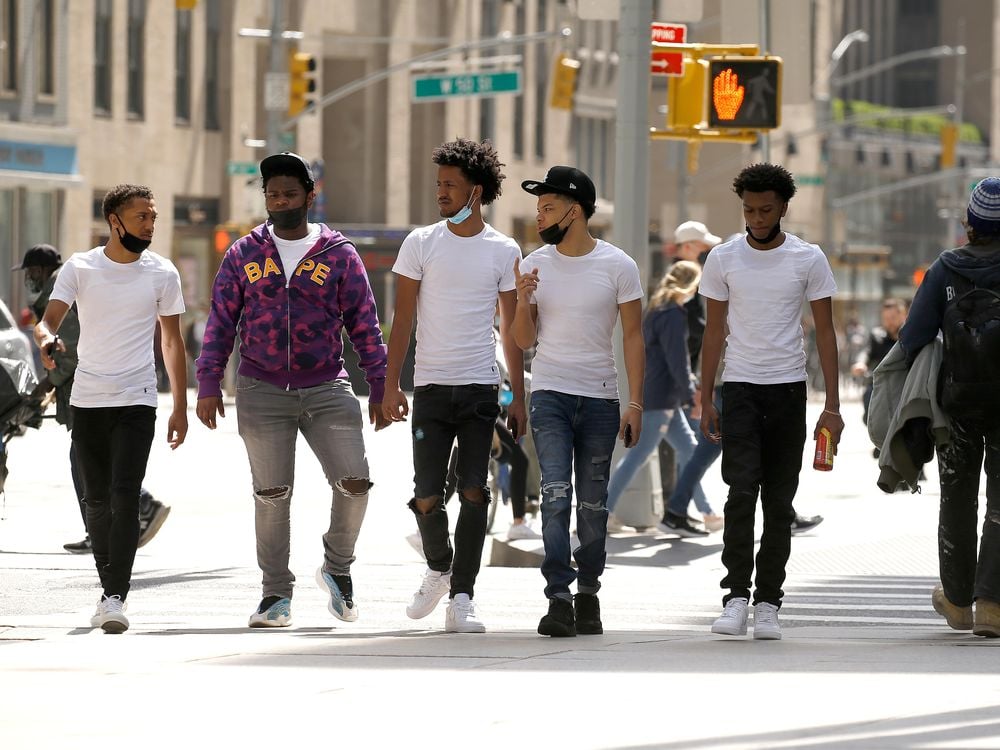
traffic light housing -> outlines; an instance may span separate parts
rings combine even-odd
[[[942,125],[940,132],[940,169],[950,169],[956,165],[956,153],[959,136],[959,130],[958,125],[952,122],[948,122]]]
[[[759,56],[755,57],[726,57],[709,59],[708,66],[706,97],[708,102],[707,125],[712,129],[769,130],[780,126],[782,59],[777,57]]]
[[[314,75],[317,66],[315,58],[312,54],[300,52],[293,52],[289,59],[289,89],[288,116],[292,117],[299,114],[309,106],[312,102],[310,95],[316,90],[316,83]]]
[[[705,97],[707,61],[701,60],[688,60],[684,66],[684,75],[670,78],[668,86],[667,113],[667,127],[672,130],[682,129],[686,130],[701,127],[705,119]]]
[[[565,55],[560,54],[556,61],[554,70],[550,100],[550,106],[557,109],[572,110],[580,62]]]

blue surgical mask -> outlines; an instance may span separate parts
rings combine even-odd
[[[474,200],[475,192],[474,188],[467,203],[467,204],[454,215],[448,218],[448,221],[456,225],[463,223],[466,220],[472,215],[472,211],[471,206]]]

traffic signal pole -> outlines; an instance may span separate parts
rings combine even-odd
[[[287,62],[285,52],[285,43],[282,34],[284,4],[283,0],[272,0],[272,13],[269,55],[269,71],[272,80],[279,76],[287,73]],[[267,106],[267,154],[278,153],[280,149],[283,114],[282,110],[277,108],[273,102]]]

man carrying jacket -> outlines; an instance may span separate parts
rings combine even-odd
[[[387,424],[381,411],[386,365],[386,351],[367,274],[354,245],[340,233],[307,221],[307,213],[315,198],[313,173],[304,158],[286,151],[265,158],[260,165],[268,221],[235,242],[226,253],[216,277],[201,354],[197,362],[198,395],[197,416],[209,429],[216,429],[216,416],[225,416],[220,385],[238,330],[241,342],[236,401],[238,428],[247,448],[254,492],[258,563],[263,575],[263,599],[249,620],[249,627],[284,627],[291,623],[290,601],[295,578],[289,568],[290,514],[297,432],[301,432],[321,464],[332,490],[330,526],[323,536],[324,561],[315,578],[329,596],[328,609],[338,620],[355,621],[358,617],[350,571],[357,537],[366,511],[370,486],[360,408],[344,367],[341,332],[346,329],[370,388],[369,417],[378,430]]]

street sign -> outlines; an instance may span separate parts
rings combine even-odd
[[[687,28],[686,24],[659,22],[653,22],[651,25],[651,38],[653,42],[669,44],[680,44],[686,42],[686,36]]]
[[[652,75],[683,76],[684,72],[684,64],[683,53],[678,51],[653,50],[651,54],[650,71]]]
[[[434,74],[414,76],[411,100],[415,102],[423,102],[440,101],[454,98],[491,97],[500,94],[520,94],[522,90],[522,78],[520,69],[506,71],[457,74]]]
[[[258,164],[254,162],[228,161],[227,164],[227,173],[229,176],[248,175],[258,175]]]

